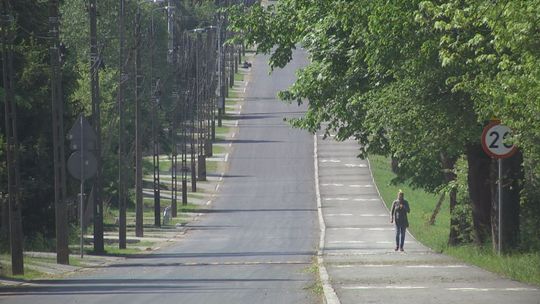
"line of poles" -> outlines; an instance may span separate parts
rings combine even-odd
[[[177,217],[179,197],[183,206],[188,204],[188,183],[192,192],[197,192],[197,182],[207,180],[206,158],[212,156],[212,146],[216,139],[216,126],[221,126],[222,118],[225,113],[225,98],[228,94],[228,89],[234,85],[234,76],[237,71],[240,58],[240,47],[224,43],[235,34],[227,30],[227,17],[223,12],[217,13],[213,25],[189,30],[183,28],[176,36],[174,31],[181,28],[176,21],[174,0],[140,0],[135,18],[135,42],[133,60],[126,55],[125,13],[127,0],[119,0],[119,68],[117,101],[119,122],[118,129],[118,163],[119,249],[127,248],[127,203],[129,162],[126,158],[128,151],[126,124],[126,91],[131,79],[134,86],[135,116],[135,235],[143,237],[143,197],[142,144],[143,140],[142,125],[143,85],[149,85],[151,102],[154,212],[154,226],[161,226],[161,184],[159,164],[162,124],[168,124],[171,144],[171,217]],[[19,190],[20,178],[18,159],[17,117],[14,97],[13,62],[14,19],[9,0],[1,0],[1,53],[4,95],[7,149],[8,194],[10,238],[13,275],[24,274],[22,222]],[[49,0],[50,47],[52,116],[54,163],[54,176],[57,246],[57,263],[69,264],[66,174],[63,94],[62,85],[59,0]],[[94,178],[90,197],[93,203],[94,253],[104,253],[103,204],[102,198],[103,170],[103,156],[101,150],[101,127],[99,69],[102,63],[97,23],[97,0],[88,0],[87,5],[90,31],[89,56],[92,111],[91,122],[96,135],[97,173]],[[154,54],[165,52],[157,47],[153,12],[160,10],[167,11],[168,42],[167,47],[167,61],[174,72],[154,71]],[[152,10],[150,36],[150,44],[142,40],[141,17],[140,7],[145,3],[158,4],[167,3]],[[144,45],[150,45],[151,58],[150,77],[144,78],[141,72],[141,53]],[[173,107],[168,115],[162,115],[160,105],[162,91],[170,92]],[[221,7],[236,4],[243,1],[215,1]],[[128,64],[133,64],[134,76],[129,76]],[[163,117],[171,121],[162,122]],[[161,87],[170,85],[166,90]]]
[[[162,116],[170,120],[168,133],[171,146],[170,158],[171,162],[170,217],[178,216],[178,203],[180,196],[183,207],[188,203],[188,184],[191,184],[191,192],[198,192],[197,182],[207,180],[206,158],[213,156],[212,147],[215,140],[216,126],[221,126],[221,119],[225,112],[225,97],[228,91],[228,87],[234,85],[234,75],[238,68],[241,47],[224,43],[235,34],[227,30],[227,19],[224,13],[218,13],[212,26],[181,31],[177,36],[174,31],[174,10],[173,1],[169,0],[167,6],[152,9],[150,36],[150,77],[146,78],[141,75],[140,56],[142,45],[140,24],[141,18],[139,9],[135,22],[135,94],[136,114],[135,165],[136,169],[135,182],[136,209],[135,226],[136,237],[144,236],[143,215],[142,167],[142,141],[139,129],[141,125],[140,102],[141,79],[149,79],[152,127],[152,181],[154,204],[154,226],[161,226],[162,207],[161,203],[160,152]],[[165,51],[158,48],[156,38],[159,34],[155,32],[153,12],[161,9],[166,10],[168,17],[167,63],[174,68],[172,72],[154,70],[155,58],[163,55]],[[172,107],[167,116],[161,113],[160,101],[164,90],[171,94]],[[120,224],[125,226],[125,192],[119,192],[120,212]],[[119,248],[125,248],[126,231],[125,227],[120,227]],[[125,170],[125,162],[119,154],[120,177]],[[126,189],[127,185],[119,185],[120,189]],[[168,84],[170,88],[162,88]],[[220,3],[226,5],[233,3]]]

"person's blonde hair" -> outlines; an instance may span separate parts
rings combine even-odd
[[[397,195],[398,200],[400,197],[400,195],[404,195],[404,193],[400,188]]]

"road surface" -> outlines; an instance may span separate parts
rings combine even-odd
[[[318,222],[314,186],[313,137],[308,132],[293,129],[283,121],[283,117],[298,117],[303,111],[296,105],[287,105],[277,100],[276,91],[284,89],[294,81],[296,68],[305,64],[305,54],[296,51],[298,58],[284,70],[278,70],[268,76],[267,57],[259,56],[255,59],[242,112],[238,117],[240,130],[231,141],[233,151],[229,159],[230,167],[219,190],[219,198],[214,202],[210,212],[191,225],[191,229],[184,239],[176,245],[141,258],[130,258],[125,261],[66,279],[35,282],[32,287],[0,289],[0,303],[35,303],[46,304],[79,303],[86,304],[187,303],[247,303],[318,303],[321,299],[310,290],[315,281],[315,275],[307,270],[312,264],[318,242]]]

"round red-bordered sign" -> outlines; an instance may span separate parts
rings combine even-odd
[[[495,158],[507,158],[512,156],[517,150],[516,146],[505,143],[505,138],[511,134],[511,129],[504,125],[500,124],[499,120],[492,121],[484,128],[481,139],[482,146],[484,150],[490,157]]]

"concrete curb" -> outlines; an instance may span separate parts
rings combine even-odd
[[[324,250],[326,227],[322,211],[321,194],[320,196],[319,181],[318,158],[317,133],[314,136],[314,169],[315,185],[317,205],[320,233],[319,247],[317,253],[317,262],[319,270],[319,274],[323,289],[325,303],[330,304],[341,304],[341,303],[335,291],[330,282],[328,273],[326,268],[324,264]]]

